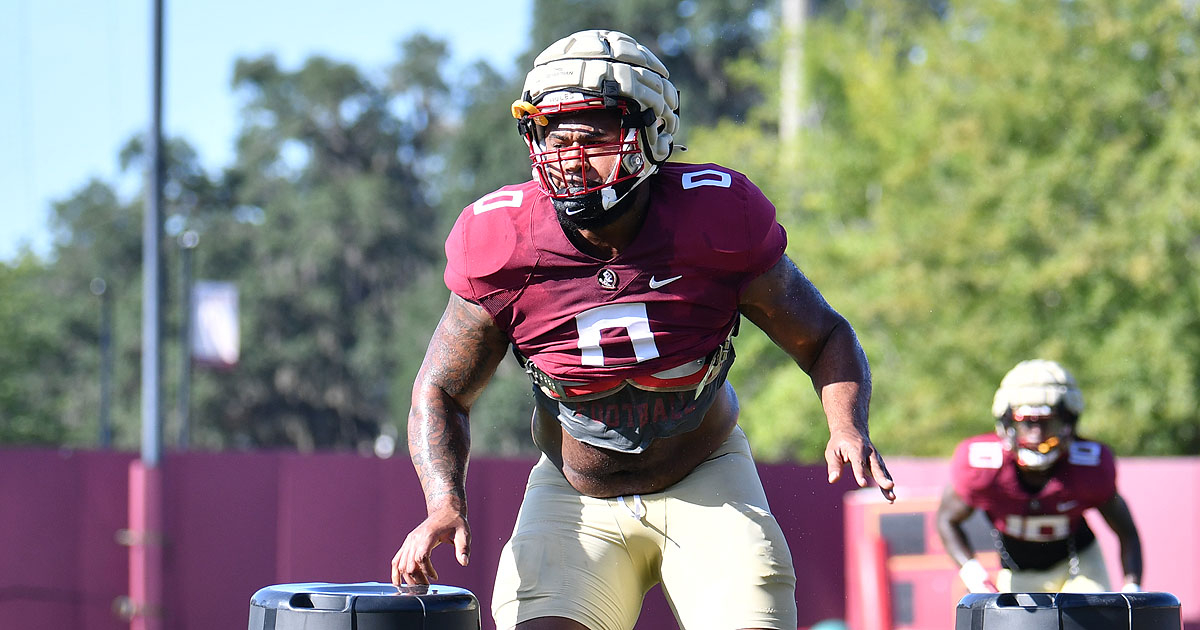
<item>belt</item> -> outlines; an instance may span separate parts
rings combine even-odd
[[[732,340],[737,328],[736,324],[729,336],[715,349],[705,357],[689,362],[677,367],[647,375],[624,379],[611,378],[594,381],[575,381],[556,378],[543,371],[532,361],[522,355],[514,345],[513,353],[533,384],[550,398],[568,402],[581,402],[598,399],[612,394],[629,385],[648,391],[673,392],[694,390],[697,399],[705,387],[721,374],[721,368],[733,355]]]

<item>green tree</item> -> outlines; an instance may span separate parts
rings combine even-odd
[[[773,162],[772,111],[757,112],[762,125],[736,131],[720,126],[695,146],[723,157],[739,154],[777,201],[792,238],[789,250],[858,329],[876,370],[872,434],[887,452],[944,456],[959,438],[990,429],[989,401],[1001,375],[1019,360],[1038,356],[1060,360],[1076,373],[1088,402],[1081,430],[1128,454],[1200,453],[1196,390],[1200,383],[1197,261],[1200,221],[1195,160],[1200,138],[1192,109],[1200,79],[1192,16],[1175,5],[1097,0],[1050,4],[1020,0],[1006,3],[955,2],[939,14],[892,2],[863,2],[860,8],[813,21],[806,35],[807,85],[816,116],[801,138],[802,167],[797,176]],[[795,382],[778,367],[759,379],[764,384],[745,406],[754,432],[772,437],[770,455],[818,459],[821,427],[797,420]],[[748,70],[764,85],[778,79],[773,67]],[[803,418],[820,417],[804,402]],[[752,355],[754,361],[777,361],[765,353]]]
[[[137,209],[121,202],[111,186],[92,180],[52,207],[53,264],[27,254],[10,267],[0,265],[0,325],[5,331],[0,354],[0,442],[56,443],[66,445],[94,445],[99,437],[100,397],[100,335],[101,301],[91,290],[93,279],[104,280],[105,296],[113,302],[112,335],[121,345],[114,351],[112,417],[117,445],[129,446],[136,435],[138,384],[136,371],[127,367],[138,363],[137,330],[140,321],[136,310],[140,251],[139,220]]]
[[[192,443],[201,447],[290,446],[300,448],[367,448],[380,432],[394,433],[407,414],[409,386],[448,294],[441,282],[442,240],[457,211],[493,182],[443,176],[446,162],[471,156],[452,141],[469,101],[456,109],[444,76],[445,44],[419,35],[401,43],[399,59],[383,82],[372,82],[351,66],[316,57],[294,72],[283,70],[270,57],[239,62],[234,83],[246,102],[236,161],[215,179],[204,172],[187,144],[175,141],[168,146],[165,208],[169,237],[186,228],[201,233],[195,255],[195,277],[235,282],[240,291],[242,351],[240,365],[229,371],[193,371]],[[7,430],[0,440],[94,444],[98,406],[98,303],[87,287],[94,277],[104,278],[115,301],[116,379],[113,400],[119,447],[135,447],[140,423],[141,200],[123,201],[108,184],[92,182],[55,206],[55,248],[46,262],[30,259],[4,271],[5,319],[16,333],[7,345],[0,372]],[[170,239],[163,242],[165,316],[163,393],[168,445],[175,434],[173,407],[183,350],[180,337],[179,250]],[[135,138],[119,156],[125,169],[145,170],[143,143]],[[477,71],[477,85],[495,92],[494,74],[483,64]],[[516,405],[498,404],[483,415],[504,416]],[[22,312],[47,313],[42,319],[20,319]],[[511,448],[512,438],[488,440]]]
[[[760,2],[539,2],[527,62],[550,41],[583,27],[616,28],[628,32],[663,56],[681,90],[688,162],[715,161],[748,173],[775,201],[790,238],[789,253],[857,328],[874,366],[873,436],[887,454],[944,456],[958,439],[990,428],[989,400],[1003,373],[1021,358],[1059,359],[1076,373],[1087,401],[1082,430],[1128,454],[1200,454],[1200,314],[1199,126],[1191,110],[1200,89],[1200,49],[1189,9],[1145,0],[1107,0],[917,3],[820,3],[805,33],[805,125],[795,145],[779,140],[781,42]],[[234,83],[246,102],[236,161],[217,176],[206,175],[185,143],[172,141],[168,151],[167,224],[200,231],[197,277],[237,282],[242,296],[242,363],[231,372],[195,373],[194,442],[209,447],[365,448],[380,431],[403,433],[411,382],[445,301],[441,243],[461,208],[500,185],[528,179],[528,164],[507,109],[523,82],[480,62],[448,81],[445,43],[420,35],[401,43],[397,62],[378,83],[348,65],[316,57],[294,72],[283,70],[270,57],[239,62]],[[91,181],[54,206],[55,251],[45,262],[29,256],[0,268],[0,357],[0,442],[93,444],[98,413],[98,304],[87,285],[102,276],[114,298],[117,346],[113,412],[119,446],[136,445],[139,410],[141,203],[120,198],[109,184]],[[744,403],[742,419],[761,457],[819,461],[827,434],[817,402],[793,364],[750,325],[737,342],[739,367],[731,374]],[[514,363],[506,360],[472,419],[478,452],[528,452],[529,386]],[[178,365],[177,249],[167,244],[167,367]],[[134,141],[121,157],[127,168],[139,166],[140,146]],[[165,374],[169,401],[178,379]]]
[[[293,445],[302,449],[369,446],[384,423],[391,422],[391,380],[396,370],[395,343],[409,322],[402,300],[405,288],[415,285],[438,254],[428,227],[436,222],[421,175],[426,129],[435,128],[434,110],[419,108],[410,111],[426,120],[405,119],[392,112],[392,99],[438,86],[414,83],[399,94],[369,82],[352,66],[314,57],[294,73],[280,69],[271,57],[238,62],[233,83],[247,98],[236,164],[224,174],[230,202],[191,219],[217,237],[210,248],[200,250],[200,273],[237,282],[243,307],[242,360],[232,373],[204,373],[197,389],[198,416],[218,424],[217,434],[240,444]],[[238,217],[254,217],[252,224],[237,221]],[[417,106],[430,100],[416,94]]]
[[[64,441],[70,430],[62,420],[61,397],[64,388],[61,382],[48,383],[58,387],[46,392],[41,374],[60,371],[64,364],[53,351],[58,341],[58,320],[39,316],[50,311],[52,303],[44,293],[47,274],[33,255],[26,254],[10,265],[0,263],[0,329],[7,332],[0,336],[0,398],[0,443],[56,444]]]

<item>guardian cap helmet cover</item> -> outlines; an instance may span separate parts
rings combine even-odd
[[[624,33],[608,30],[591,30],[575,33],[550,45],[536,58],[524,84],[524,95],[510,108],[530,151],[534,177],[559,211],[583,222],[594,221],[605,215],[670,157],[678,124],[679,92],[668,79],[670,73],[654,53]],[[543,142],[550,117],[592,110],[611,110],[620,117],[621,132],[619,142],[550,148]],[[572,169],[584,169],[588,158],[619,156],[619,165],[605,182],[590,182],[579,173],[568,186],[565,174]]]
[[[1039,359],[1020,362],[1006,374],[994,397],[992,411],[996,421],[996,431],[1005,441],[1005,447],[1010,450],[1016,449],[1018,465],[1033,470],[1046,470],[1055,464],[1069,447],[1078,418],[1083,409],[1082,395],[1073,376],[1057,362]]]

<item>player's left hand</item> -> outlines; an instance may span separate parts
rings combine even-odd
[[[438,579],[438,574],[433,565],[431,557],[433,549],[443,543],[452,544],[455,548],[456,560],[464,567],[468,565],[470,550],[470,531],[464,511],[449,507],[433,510],[421,524],[408,534],[401,547],[391,560],[391,577],[393,585],[398,587],[405,584],[411,585],[430,584]]]
[[[843,467],[849,463],[857,483],[860,487],[868,487],[868,478],[873,478],[885,498],[891,503],[895,501],[894,483],[882,458],[869,439],[857,431],[847,430],[832,433],[825,452],[825,458],[827,463],[829,484],[840,480]]]

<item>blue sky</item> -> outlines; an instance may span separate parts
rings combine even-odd
[[[118,151],[130,137],[145,130],[150,106],[149,60],[151,0],[0,0],[0,119],[6,122],[0,129],[0,261],[11,261],[25,245],[41,255],[49,251],[48,219],[51,201],[65,199],[92,178],[118,183],[125,194],[133,194],[139,181],[119,181]],[[293,69],[314,53],[351,63],[368,73],[380,72],[398,56],[398,42],[418,30],[448,40],[457,66],[483,57],[506,72],[526,46],[533,1],[464,0],[442,4],[409,0],[215,0],[176,2],[165,0],[164,134],[183,137],[195,147],[203,164],[212,172],[232,161],[239,104],[229,87],[235,58],[273,53],[284,68]]]

